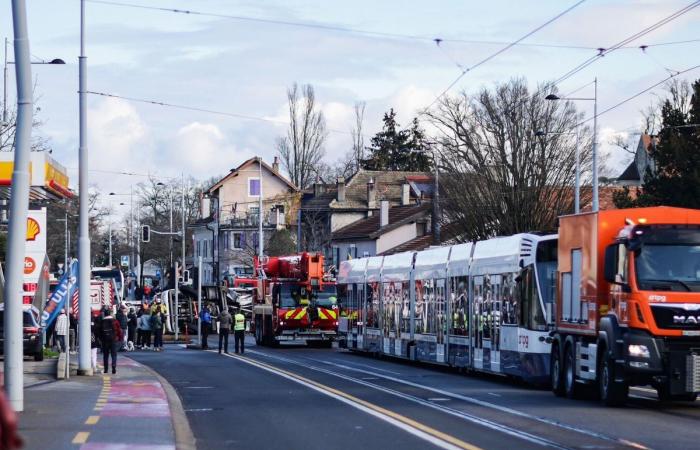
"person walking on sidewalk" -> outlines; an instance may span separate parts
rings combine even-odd
[[[150,349],[151,343],[151,315],[149,309],[145,309],[143,314],[139,319],[139,323],[141,331],[142,339],[142,347],[145,349]]]
[[[245,317],[241,311],[240,306],[236,306],[234,317],[234,333],[235,353],[239,355],[239,347],[240,349],[240,354],[244,354],[245,328]]]
[[[228,354],[228,340],[232,322],[232,317],[228,310],[226,306],[219,316],[219,346],[218,350],[220,355],[222,352],[222,342],[223,344],[224,353]]]
[[[91,317],[91,366],[94,374],[97,370],[97,349],[100,347],[99,334],[97,323],[95,321],[94,317]]]
[[[151,317],[151,328],[154,335],[154,351],[162,351],[163,344],[162,340],[163,336],[163,315],[161,311],[160,307],[157,307],[154,313]]]
[[[204,305],[201,315],[201,328],[202,340],[201,345],[202,349],[209,349],[208,342],[208,335],[209,337],[212,321],[211,314],[208,307]]]
[[[125,305],[122,305],[117,312],[115,318],[119,323],[122,331],[126,331],[128,326],[127,309]],[[120,351],[126,351],[127,347],[127,333],[124,332],[122,340],[118,346]]]
[[[67,350],[66,343],[67,345],[67,338],[69,331],[69,323],[67,315],[65,309],[61,309],[60,314],[56,320],[55,334],[56,333],[59,350],[61,352],[66,352]]]
[[[103,311],[104,315],[101,322],[101,338],[103,357],[104,373],[108,373],[109,361],[110,353],[112,357],[112,374],[116,374],[117,362],[117,349],[123,339],[123,333],[119,323],[114,317],[107,306]]]

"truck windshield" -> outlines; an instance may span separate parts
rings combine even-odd
[[[631,241],[631,245],[635,250],[635,267],[638,286],[643,290],[700,292],[700,226],[659,226],[657,227],[639,227],[635,229],[635,238]]]
[[[337,305],[337,291],[335,285],[329,286],[325,285],[323,291],[315,291],[313,296],[316,296],[316,302],[317,306],[326,308],[330,308]]]

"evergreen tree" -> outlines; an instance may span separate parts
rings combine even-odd
[[[392,107],[389,112],[385,113],[383,120],[383,129],[371,139],[371,145],[368,149],[370,153],[369,157],[364,161],[364,168],[368,170],[397,171],[429,171],[431,166],[429,156],[426,152],[427,146],[423,130],[419,127],[418,120],[414,118],[409,128],[402,130],[396,120],[396,114]]]
[[[692,94],[689,105],[675,104],[666,99],[661,106],[662,128],[659,134],[658,144],[651,149],[651,155],[657,167],[653,173],[648,172],[637,198],[633,200],[627,189],[614,197],[616,207],[636,207],[662,205],[692,208],[700,208],[700,125],[700,79],[692,84]]]

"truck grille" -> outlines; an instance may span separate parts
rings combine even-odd
[[[693,308],[688,308],[682,304],[677,305],[666,304],[662,305],[652,305],[651,308],[655,323],[660,328],[668,329],[691,330],[700,330],[700,309],[695,309],[696,305],[689,305]]]
[[[686,392],[700,392],[700,355],[688,355],[686,358]]]

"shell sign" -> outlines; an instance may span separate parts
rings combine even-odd
[[[33,273],[36,269],[37,268],[37,264],[35,260],[31,257],[26,256],[24,262],[24,273],[25,275],[29,275]]]
[[[28,217],[27,221],[27,225],[26,240],[29,241],[35,241],[38,235],[41,231],[41,227],[36,219],[32,217]]]

